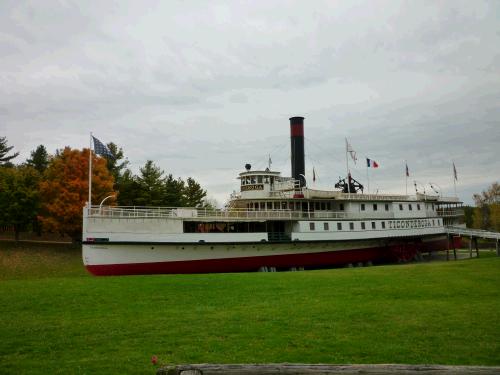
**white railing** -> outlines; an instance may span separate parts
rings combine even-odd
[[[498,232],[492,232],[484,230],[463,228],[459,227],[449,226],[445,228],[446,232],[450,234],[454,234],[464,236],[468,236],[484,238],[495,239],[499,240],[500,238],[500,233]]]
[[[382,212],[352,213],[341,211],[313,211],[309,212],[305,211],[281,210],[252,210],[240,209],[218,210],[198,208],[140,207],[134,207],[94,206],[86,211],[88,217],[124,218],[184,218],[182,219],[196,218],[220,220],[223,219],[241,219],[264,220],[274,219],[279,220],[327,219],[389,219],[394,218],[394,214],[389,212]]]

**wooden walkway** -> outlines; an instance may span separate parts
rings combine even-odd
[[[454,243],[451,239],[452,235],[453,236],[469,237],[469,251],[470,257],[472,257],[473,247],[474,245],[476,252],[476,256],[479,257],[479,251],[477,241],[478,238],[489,239],[495,240],[496,244],[496,248],[497,256],[500,256],[500,232],[494,232],[482,230],[473,229],[458,227],[448,226],[450,227],[445,227],[445,230],[448,235],[448,250],[447,255],[449,259],[449,252],[453,246],[454,258],[457,259]]]
[[[391,374],[414,375],[446,375],[450,374],[463,375],[487,375],[500,374],[500,367],[474,366],[452,366],[430,365],[406,365],[388,364],[366,365],[327,365],[287,364],[200,364],[198,365],[181,365],[161,368],[157,371],[157,375],[274,375],[278,374],[295,375],[333,375],[340,374],[344,375],[363,374],[374,375]]]

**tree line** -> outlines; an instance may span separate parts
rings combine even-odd
[[[89,148],[81,150],[68,147],[58,150],[51,156],[43,145],[39,145],[25,162],[18,164],[11,162],[20,154],[13,151],[14,146],[9,146],[6,137],[0,137],[0,226],[12,228],[18,241],[20,232],[24,231],[47,232],[67,235],[76,241],[81,238],[82,226],[82,208],[88,200]],[[113,196],[112,204],[123,206],[205,207],[212,207],[206,197],[207,193],[196,180],[190,177],[184,180],[165,173],[149,159],[136,176],[129,168],[129,162],[124,156],[123,149],[112,142],[106,145],[113,156],[107,158],[99,157],[92,152],[92,203],[97,204],[107,196]]]
[[[475,203],[475,207],[465,207],[464,212],[465,216],[465,220],[467,227],[500,232],[500,183],[495,182],[479,194],[474,194],[473,197]]]

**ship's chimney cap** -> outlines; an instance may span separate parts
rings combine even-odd
[[[295,116],[288,119],[291,121],[301,121],[305,119],[305,117],[299,116]]]

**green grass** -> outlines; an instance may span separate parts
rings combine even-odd
[[[393,266],[301,272],[198,275],[171,275],[97,278],[85,274],[77,251],[65,248],[52,251],[43,248],[31,253],[29,249],[5,250],[6,244],[0,244],[0,373],[155,373],[149,358],[157,354],[163,363],[263,363],[274,362],[317,363],[421,363],[476,365],[500,365],[500,257]],[[14,256],[47,258],[47,262],[31,261],[14,272],[9,267]]]

